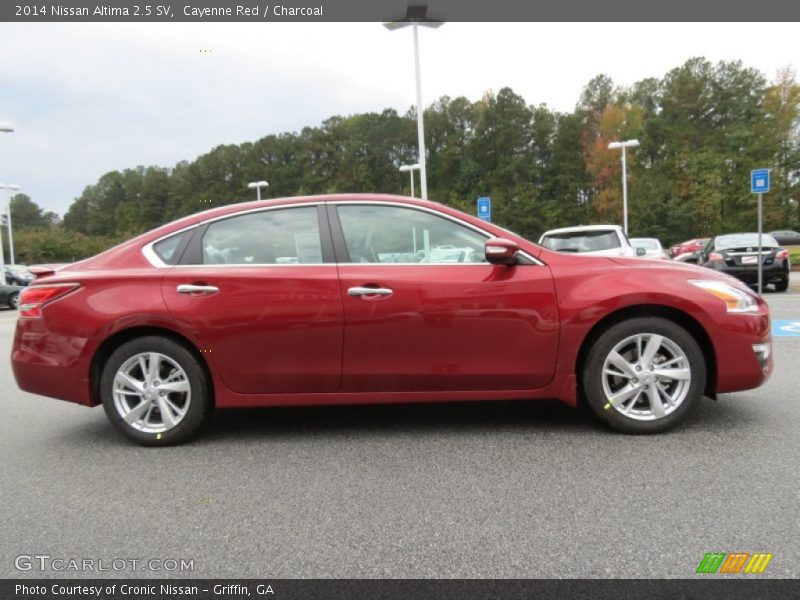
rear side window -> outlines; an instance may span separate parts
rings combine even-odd
[[[184,242],[188,240],[193,230],[189,230],[184,232],[177,234],[160,241],[153,245],[153,250],[158,257],[167,265],[173,265],[177,264],[185,244]]]
[[[213,222],[208,227],[202,239],[202,264],[319,264],[323,262],[319,223],[316,206],[269,210],[241,215]]]

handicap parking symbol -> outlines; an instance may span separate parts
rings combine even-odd
[[[773,337],[800,337],[800,321],[784,320],[772,320],[772,333]]]

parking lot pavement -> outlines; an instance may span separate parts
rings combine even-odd
[[[762,551],[775,554],[764,576],[800,577],[797,506],[800,499],[800,402],[800,338],[779,338],[774,346],[778,371],[763,388],[702,402],[686,426],[672,433],[647,437],[612,434],[581,414],[556,403],[488,403],[219,411],[210,430],[192,444],[163,450],[131,446],[111,429],[101,409],[89,409],[20,392],[14,384],[7,357],[0,362],[3,417],[0,421],[0,507],[0,577],[37,577],[42,573],[15,571],[14,556],[37,553],[66,558],[181,558],[195,560],[192,573],[122,572],[117,576],[278,577],[692,577],[705,552]],[[0,356],[8,357],[15,314],[0,311]],[[772,294],[768,299],[782,315],[798,306],[791,296]],[[68,576],[98,576],[71,572]]]

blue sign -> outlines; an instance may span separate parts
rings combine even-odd
[[[800,337],[800,321],[782,320],[773,320],[771,324],[772,326],[772,333],[773,337]]]
[[[477,201],[478,217],[484,221],[491,222],[491,202],[490,197],[480,197]]]
[[[759,169],[751,171],[751,193],[765,193],[769,192],[770,185],[769,178],[769,169]]]

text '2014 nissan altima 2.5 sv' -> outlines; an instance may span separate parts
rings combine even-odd
[[[695,266],[662,261],[570,255],[550,251],[494,225],[436,203],[382,195],[341,195],[272,200],[225,206],[178,220],[38,280],[22,293],[12,356],[15,377],[22,390],[90,406],[102,404],[110,420],[125,436],[141,444],[166,445],[186,440],[208,420],[214,408],[555,398],[574,406],[582,398],[602,422],[626,433],[659,433],[683,421],[702,396],[758,387],[773,369],[768,307],[755,293],[734,278]]]

